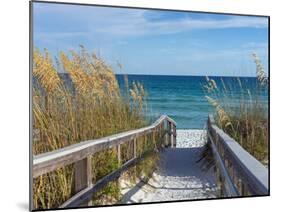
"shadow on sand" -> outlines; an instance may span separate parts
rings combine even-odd
[[[216,196],[216,187],[217,187],[214,173],[212,169],[207,172],[203,171],[200,167],[200,164],[196,162],[199,158],[201,153],[204,149],[204,147],[196,147],[194,148],[169,148],[164,151],[160,153],[160,160],[159,169],[155,172],[158,176],[155,183],[154,180],[145,183],[141,181],[138,183],[127,192],[124,195],[121,201],[121,204],[129,203],[142,202],[146,202],[146,197],[140,194],[141,198],[137,198],[137,194],[141,192],[144,193],[146,189],[143,187],[150,187],[152,191],[156,195],[165,193],[168,194],[173,192],[177,192],[177,195],[184,194],[188,193],[191,199],[205,199]],[[163,201],[169,201],[169,199],[163,199]],[[186,199],[184,195],[181,198]]]

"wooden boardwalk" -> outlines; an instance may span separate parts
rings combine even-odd
[[[202,130],[177,130],[177,147],[165,149],[160,155],[160,163],[159,169],[155,171],[152,178],[146,183],[141,182],[131,187],[126,185],[123,191],[123,198],[121,203],[154,202],[182,200],[203,199],[214,198],[218,197],[218,194],[215,175],[213,168],[207,172],[202,171],[199,164],[196,161],[198,160],[206,142],[206,131]]]
[[[144,158],[144,151],[139,147],[145,145],[149,142],[158,149],[162,150],[160,154],[160,161],[162,162],[152,178],[145,185],[142,181],[131,187],[127,187],[123,189],[123,198],[121,203],[170,201],[194,199],[203,199],[221,197],[254,196],[262,196],[269,195],[268,169],[264,166],[245,150],[233,139],[219,128],[215,123],[211,116],[207,119],[207,127],[206,131],[195,130],[176,130],[176,121],[165,115],[163,115],[149,126],[93,140],[85,141],[50,152],[44,153],[33,157],[33,165],[30,173],[33,179],[67,165],[74,164],[74,174],[75,194],[60,206],[61,208],[74,207],[81,205],[92,205],[91,197],[107,185],[108,183],[117,179],[132,166],[136,164]],[[96,182],[92,183],[92,168],[91,159],[95,153],[113,148],[117,151],[119,167]],[[197,161],[207,141],[210,150],[211,150],[215,165],[215,170],[211,169],[207,173],[202,171]],[[131,153],[127,159],[121,157],[122,146],[127,145]]]

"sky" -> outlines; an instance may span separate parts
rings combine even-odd
[[[88,51],[96,53],[110,64],[116,73],[137,74],[173,75],[230,76],[255,76],[256,69],[251,54],[255,52],[260,58],[267,73],[268,41],[268,20],[264,17],[242,16],[204,13],[135,9],[89,6],[43,3],[35,2],[33,9],[34,25],[33,29],[34,35],[34,46],[42,50],[46,47],[52,55],[57,56],[60,51],[78,50],[81,43]],[[121,63],[123,68],[119,69],[117,63]]]

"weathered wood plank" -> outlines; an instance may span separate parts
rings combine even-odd
[[[125,171],[131,166],[135,164],[139,159],[140,158],[134,158],[130,160],[123,164],[123,166],[107,175],[101,179],[96,182],[95,184],[91,185],[77,193],[68,200],[63,204],[59,207],[61,208],[70,207],[76,207],[85,202],[89,200],[93,193],[95,193],[103,188],[110,182],[116,179]]]
[[[98,139],[85,141],[63,148],[50,152],[34,156],[32,174],[34,178],[70,164],[74,163],[75,173],[75,190],[77,193],[62,205],[61,208],[68,206],[91,205],[92,201],[88,201],[91,194],[96,192],[106,186],[108,182],[118,178],[128,167],[134,164],[139,160],[142,159],[142,155],[137,155],[137,145],[138,141],[137,138],[142,136],[146,137],[144,142],[147,147],[147,135],[153,133],[153,139],[155,139],[155,131],[161,128],[165,122],[169,122],[174,127],[174,131],[171,131],[165,134],[170,137],[176,134],[176,122],[167,116],[163,115],[155,122],[150,126],[113,135]],[[93,186],[92,181],[91,158],[93,154],[106,149],[112,148],[113,147],[117,148],[117,155],[119,164],[121,167],[98,181]],[[133,158],[123,164],[122,165],[121,150],[121,144],[129,141],[133,141]]]
[[[171,129],[170,135],[171,143],[171,147],[176,147],[176,140],[174,135],[174,131],[175,127],[172,122],[170,125],[171,126],[170,131]]]
[[[225,195],[229,197],[233,197],[238,196],[238,192],[234,186],[234,185],[230,176],[226,169],[217,149],[215,145],[212,137],[208,134],[207,134],[211,142],[212,150],[215,157],[217,167],[218,167],[220,174],[220,179],[218,183],[222,183],[220,181],[222,180],[224,185],[223,186],[225,190],[226,188]],[[222,178],[224,179],[221,179]],[[221,185],[220,186],[221,188]]]
[[[120,143],[117,147],[117,158],[119,166],[121,166],[122,162],[121,153],[121,145]]]
[[[174,147],[178,146],[177,145],[177,143],[176,136],[177,136],[176,131],[176,126],[177,125],[173,124],[173,133],[172,131],[173,135],[174,143]]]
[[[223,156],[221,153],[220,157],[226,158],[231,162],[231,166],[228,172],[232,175],[233,181],[235,177],[239,177],[240,180],[242,180],[242,184],[238,186],[241,193],[245,193],[245,186],[249,192],[254,195],[268,195],[268,169],[264,166],[256,159],[243,148],[237,142],[215,125],[212,117],[209,117],[208,122],[208,131],[211,136],[216,138],[214,138],[214,143],[216,147],[218,147],[220,153],[223,152]],[[234,173],[239,176],[233,177]]]
[[[170,146],[169,145],[169,134],[167,132],[164,137],[165,137],[165,142],[164,142],[166,147]]]
[[[158,126],[169,118],[166,116],[161,116],[158,120],[151,125],[147,127],[129,131],[98,139],[85,141],[63,148],[50,152],[34,156],[33,163],[33,179],[41,175],[52,171],[58,168],[60,168],[85,158],[88,156],[100,151],[116,146],[125,142],[133,139],[137,136],[140,136],[151,132]],[[172,122],[173,120],[168,119]]]
[[[172,139],[172,123],[168,121],[168,138],[169,146],[172,147],[173,146]]]
[[[78,192],[91,185],[92,183],[92,177],[91,160],[91,156],[88,156],[88,157],[82,160],[76,162],[74,166],[75,170],[75,192]]]
[[[133,143],[133,153],[135,159],[137,156],[137,138],[134,138]]]

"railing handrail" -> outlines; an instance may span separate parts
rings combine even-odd
[[[162,123],[166,120],[176,126],[176,122],[172,119],[166,115],[162,115],[162,116],[149,126],[116,134],[109,136],[101,138],[90,140],[85,141],[62,148],[49,152],[40,154],[33,157],[33,179],[41,175],[52,171],[58,168],[60,168],[83,159],[90,155],[95,153],[123,143],[129,140],[151,131]]]
[[[212,116],[208,116],[208,125],[216,134],[219,138],[219,141],[227,151],[228,156],[238,172],[242,175],[244,181],[246,181],[249,185],[247,186],[251,187],[252,192],[257,195],[263,195],[268,194],[268,169],[259,161],[255,158],[249,153],[232,138],[216,125]]]
[[[240,195],[235,187],[233,182],[228,172],[226,166],[225,168],[224,162],[219,153],[213,139],[210,135],[211,134],[207,134],[209,140],[210,138],[211,142],[211,147],[213,151],[214,158],[216,161],[216,165],[220,172],[223,176],[225,181],[224,186],[225,188],[223,189],[225,193],[224,195],[228,197],[235,197]],[[217,182],[218,184],[221,182]]]

